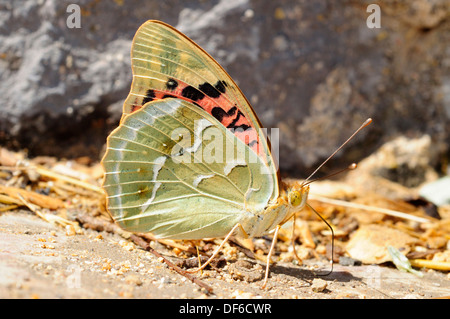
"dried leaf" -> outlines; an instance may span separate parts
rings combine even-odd
[[[15,187],[9,187],[0,185],[0,192],[9,196],[16,199],[20,200],[20,195],[26,200],[40,207],[54,210],[65,207],[65,205],[63,201],[59,199],[44,195],[31,191]]]
[[[360,261],[366,264],[379,264],[391,260],[391,258],[386,247],[390,245],[402,249],[405,254],[411,250],[411,245],[415,243],[416,239],[398,230],[382,225],[366,225],[357,230],[346,246],[346,250],[351,257]]]

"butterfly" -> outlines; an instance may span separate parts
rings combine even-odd
[[[258,117],[237,85],[220,65],[207,53],[189,38],[174,28],[160,21],[149,20],[139,28],[133,40],[131,54],[133,78],[130,93],[125,101],[120,125],[107,137],[107,149],[102,161],[105,172],[103,187],[107,196],[107,209],[116,222],[124,229],[133,232],[150,232],[158,238],[183,239],[197,239],[225,237],[208,261],[196,270],[203,269],[217,254],[233,233],[256,238],[273,232],[273,240],[267,259],[264,288],[268,278],[270,259],[280,227],[306,205],[309,188],[308,183],[297,182],[289,184],[282,182],[267,138]]]

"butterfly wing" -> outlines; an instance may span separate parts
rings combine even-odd
[[[193,103],[213,116],[253,150],[272,167],[273,175],[277,173],[264,132],[261,131],[261,125],[255,113],[247,100],[236,84],[221,66],[206,52],[182,33],[163,22],[150,20],[144,23],[137,32],[134,38],[131,51],[132,59],[133,82],[129,95],[124,105],[123,116],[131,113],[150,101],[172,97],[180,98]],[[278,195],[278,187],[274,196],[275,199]]]
[[[277,184],[277,176],[271,173],[272,167],[214,117],[196,105],[181,99],[169,98],[147,103],[138,110],[124,117],[119,127],[109,135],[107,145],[107,150],[102,162],[106,172],[103,186],[108,196],[108,209],[116,221],[126,230],[137,232],[151,232],[159,237],[181,239],[195,239],[224,236],[239,222],[245,219],[254,217],[255,213],[263,211],[271,197]]]

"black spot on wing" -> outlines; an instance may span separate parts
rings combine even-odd
[[[237,109],[236,105],[228,110],[228,112],[219,107],[214,107],[211,111],[211,115],[212,115],[220,122],[222,122],[223,118],[226,117],[233,116]]]
[[[178,86],[178,82],[174,79],[173,78],[169,78],[167,82],[166,83],[166,88],[171,91],[175,90]]]
[[[201,91],[210,97],[214,98],[218,98],[219,97],[221,93],[214,87],[209,83],[208,82],[202,83],[204,84],[199,85],[199,90]]]
[[[165,94],[164,97],[163,95],[161,99],[172,98],[176,98],[176,96],[169,94]]]
[[[205,95],[205,94],[200,91],[197,89],[191,86],[188,86],[184,88],[181,93],[182,96],[189,99],[193,101],[197,101],[203,99]]]
[[[244,131],[251,127],[250,126],[246,124],[236,125],[236,124],[239,120],[241,116],[244,117],[245,117],[241,111],[238,111],[238,113],[236,117],[227,127],[227,128],[237,130],[242,130]]]
[[[221,93],[225,93],[226,89],[227,85],[228,86],[226,82],[222,80],[221,82],[220,80],[213,86]]]
[[[143,100],[142,102],[142,106],[143,105],[149,102],[153,101],[156,96],[154,90],[150,89],[148,91],[147,89],[146,95]]]
[[[208,96],[214,98],[218,98],[223,93],[225,93],[227,85],[225,81],[218,80],[214,86],[207,82],[203,83],[204,84],[199,85],[199,90],[206,94]]]

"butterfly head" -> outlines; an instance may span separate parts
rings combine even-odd
[[[288,192],[288,196],[289,204],[292,206],[300,209],[304,207],[306,203],[309,191],[309,185],[304,186],[300,185],[299,187],[295,187],[289,190]]]

